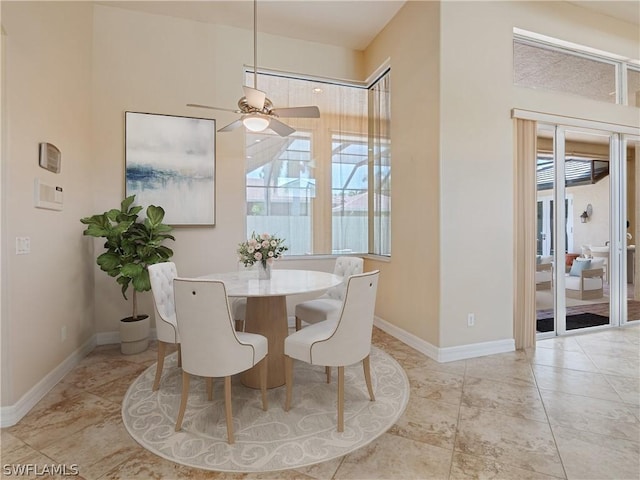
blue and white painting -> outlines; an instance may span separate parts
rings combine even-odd
[[[136,194],[136,204],[146,207],[151,204],[161,206],[165,211],[164,222],[171,225],[215,225],[215,120],[133,112],[125,112],[125,140],[126,196]]]

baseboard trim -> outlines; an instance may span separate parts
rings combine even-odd
[[[421,353],[438,362],[442,363],[500,353],[515,351],[515,343],[514,339],[507,339],[450,347],[437,347],[422,339],[386,321],[379,317],[374,317],[374,325],[394,337]]]
[[[100,346],[103,345],[120,344],[120,335],[119,331],[113,331],[111,332],[100,332],[96,334],[96,345]],[[157,335],[155,327],[150,329],[149,339],[153,340],[157,339]]]
[[[501,353],[511,352],[515,351],[515,343],[514,339],[505,339],[459,346],[440,348],[438,362],[447,362],[472,358]]]
[[[4,407],[0,407],[0,426],[2,428],[14,425],[21,419],[67,374],[87,355],[96,347],[96,335],[90,337],[87,341],[71,354],[26,393],[13,405]]]

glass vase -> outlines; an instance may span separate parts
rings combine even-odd
[[[258,266],[258,278],[261,279],[267,280],[271,278],[271,265],[266,262],[260,262]]]

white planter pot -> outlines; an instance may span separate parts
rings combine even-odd
[[[148,315],[141,315],[138,320],[130,321],[131,317],[120,320],[120,325],[121,349],[122,354],[129,355],[143,352],[148,348],[150,329],[150,319]]]

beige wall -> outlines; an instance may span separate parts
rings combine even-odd
[[[253,64],[253,41],[252,31],[143,13],[105,6],[96,6],[94,10],[93,67],[93,126],[95,150],[94,179],[94,203],[96,211],[103,211],[118,205],[124,194],[124,111],[132,111],[216,118],[218,129],[236,119],[234,113],[214,112],[186,107],[185,103],[198,103],[233,108],[242,94],[244,79],[243,65]],[[217,134],[216,189],[216,226],[212,228],[177,228],[174,232],[177,242],[170,242],[175,252],[174,259],[181,275],[197,275],[236,268],[235,252],[237,243],[245,239],[245,193],[243,132],[239,128],[236,132]],[[259,67],[334,78],[363,79],[362,53],[342,48],[259,34]],[[121,296],[119,286],[95,266],[95,312],[97,332],[117,332],[119,319],[130,314],[130,306]],[[139,295],[141,311],[152,312],[151,294]],[[95,239],[95,245],[98,249],[102,242]]]
[[[421,2],[409,1],[365,52],[260,34],[260,66],[327,77],[362,80],[388,58],[392,65],[393,257],[388,263],[368,258],[365,267],[382,269],[377,315],[434,346],[447,347],[512,338],[513,157],[511,108],[519,108],[634,125],[640,123],[635,109],[512,86],[511,38],[514,26],[635,58],[638,54],[638,27],[557,2]],[[95,267],[95,255],[101,242],[81,237],[80,217],[117,206],[124,194],[124,110],[192,116],[207,116],[185,106],[188,101],[232,106],[241,94],[244,64],[252,63],[252,39],[249,31],[77,2],[6,2],[2,2],[2,23],[6,30],[6,102],[3,106],[8,144],[3,146],[3,244],[3,263],[2,334],[9,328],[11,351],[3,357],[3,406],[16,401],[94,333],[118,331],[118,319],[129,314],[129,303],[123,300],[115,283]],[[244,168],[242,131],[217,135],[217,225],[213,228],[181,228],[176,231],[175,260],[184,276],[235,268],[235,245],[244,238]],[[65,187],[65,211],[53,212],[32,208],[32,186],[35,176]],[[62,174],[56,176],[36,167],[36,145],[49,140],[63,150]],[[11,252],[16,236],[31,236],[32,255],[16,256]],[[214,114],[220,126],[236,118],[233,114]],[[150,295],[143,295],[141,309],[151,312]],[[60,343],[60,328],[66,324],[70,338]],[[476,327],[466,327],[469,312],[476,313]],[[10,362],[12,383],[4,377],[6,357]]]
[[[379,317],[437,346],[440,325],[439,310],[440,280],[441,268],[439,260],[441,219],[439,175],[439,136],[441,132],[438,120],[440,113],[439,88],[440,4],[436,2],[408,2],[368,48],[366,52],[366,69],[370,72],[389,57],[391,62],[391,124],[393,177],[392,182],[392,255],[390,263],[367,259],[365,269],[381,269],[376,313]]]
[[[640,122],[636,109],[548,92],[512,86],[512,29],[516,27],[638,59],[638,27],[562,2],[443,2],[441,6],[440,93],[441,128],[440,174],[441,206],[441,251],[440,346],[445,347],[512,338],[513,310],[513,147],[511,109],[516,108],[638,126]],[[467,327],[468,312],[476,313],[476,327]]]
[[[8,35],[3,36],[6,100],[3,104],[3,180],[2,199],[4,222],[2,230],[3,254],[3,335],[9,333],[8,352],[3,351],[2,405],[11,405],[95,333],[93,319],[93,278],[88,248],[81,235],[82,226],[78,220],[94,202],[91,184],[92,149],[91,144],[91,44],[92,17],[90,5],[49,2],[6,2],[2,1],[2,24]],[[62,186],[64,190],[64,210],[59,212],[34,208],[33,187],[35,177],[46,183]],[[62,173],[54,174],[38,167],[38,142],[52,142],[62,151]],[[16,236],[30,237],[31,255],[15,255]],[[61,328],[67,327],[67,339],[61,342]]]

